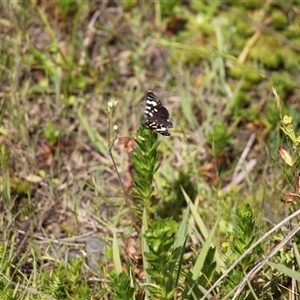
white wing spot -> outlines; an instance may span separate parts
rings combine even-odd
[[[152,101],[148,100],[147,102],[149,103],[147,103],[148,105],[157,106],[158,105],[156,101]]]
[[[160,127],[162,128],[158,128],[155,130],[160,131],[166,131],[168,129],[165,127]]]

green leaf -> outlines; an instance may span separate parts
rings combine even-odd
[[[113,251],[113,258],[116,271],[117,275],[118,274],[122,273],[122,268],[120,256],[119,250],[118,243],[115,231],[111,230],[113,231],[113,243],[112,247]]]
[[[208,253],[211,248],[213,238],[219,223],[219,218],[218,218],[213,228],[210,232],[208,236],[203,245],[203,247],[201,250],[200,254],[197,259],[193,269],[192,272],[193,276],[192,279],[196,280],[202,270],[204,263],[206,260]]]
[[[113,287],[115,294],[116,295],[112,298],[115,300],[132,300],[134,296],[134,289],[131,285],[131,281],[127,274],[126,274],[123,272],[121,272],[115,277],[113,283]]]
[[[291,278],[295,279],[296,281],[300,282],[300,272],[296,271],[285,266],[281,264],[278,264],[270,262],[266,262],[270,267],[274,268],[280,272],[286,275]]]

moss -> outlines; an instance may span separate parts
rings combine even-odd
[[[277,10],[273,10],[271,18],[272,18],[272,25],[273,25],[275,29],[282,29],[288,24],[288,20],[286,15],[281,11]]]
[[[295,84],[294,84],[290,74],[287,72],[274,72],[272,75],[272,79],[271,83],[273,87],[274,86],[282,99],[283,99],[286,97],[287,93],[291,91],[295,88]]]
[[[298,61],[297,55],[296,55],[295,51],[288,46],[286,46],[282,49],[282,53],[285,53],[284,58],[284,65],[285,69],[289,70],[294,68]]]
[[[246,90],[248,89],[248,84],[256,83],[260,82],[261,78],[260,74],[256,71],[254,69],[252,70],[248,68],[248,69],[242,66],[235,66],[230,69],[229,74],[234,78],[239,79],[243,77],[245,78]]]
[[[282,66],[283,62],[283,57],[281,53],[282,45],[279,41],[270,36],[263,35],[260,39],[258,43],[251,49],[249,56],[253,59],[258,60],[262,63],[267,67],[272,69],[276,69]]]
[[[244,75],[244,71],[242,67],[236,66],[234,66],[230,68],[229,73],[230,76],[236,79],[239,79]]]
[[[285,37],[289,39],[298,39],[299,37],[299,35],[300,27],[296,25],[291,25],[287,27],[286,26],[284,33]]]

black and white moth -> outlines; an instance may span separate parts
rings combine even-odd
[[[146,103],[143,120],[142,119],[142,124],[149,128],[150,129],[155,131],[165,136],[169,136],[171,135],[168,130],[168,128],[173,128],[173,123],[169,121],[169,116],[170,116],[169,112],[167,108],[161,104],[161,102],[151,90],[148,90],[146,97]]]

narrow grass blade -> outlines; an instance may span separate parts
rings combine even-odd
[[[109,156],[107,150],[108,147],[106,139],[103,138],[103,137],[96,133],[96,132],[89,121],[88,117],[81,111],[79,109],[78,114],[78,116],[80,120],[81,125],[84,127],[88,135],[91,142],[98,150],[101,154],[107,158],[109,158]]]
[[[201,250],[200,254],[197,259],[193,269],[192,272],[193,276],[192,279],[196,280],[198,277],[202,269],[207,255],[209,250],[212,246],[213,245],[212,240],[218,225],[219,219],[220,218],[218,218],[214,226],[210,232],[208,236],[203,245],[203,247]]]
[[[283,265],[270,262],[266,262],[269,266],[276,269],[280,272],[286,274],[287,276],[292,278],[300,282],[300,272],[293,270]]]
[[[184,246],[187,235],[188,228],[187,223],[188,225],[188,219],[190,211],[189,204],[183,215],[183,217],[179,228],[177,233],[177,237],[174,244],[175,248],[181,247]]]
[[[144,254],[145,252],[149,252],[149,248],[144,236],[148,228],[148,225],[146,208],[144,208],[143,212],[142,223],[141,236],[142,248],[143,266],[145,276],[145,280],[146,286],[150,284],[151,284],[151,280],[150,276],[147,272],[147,270],[150,266],[150,265],[147,260],[147,259]],[[145,294],[145,300],[149,299],[149,296],[147,292]]]
[[[122,268],[121,264],[120,255],[118,244],[116,233],[113,230],[113,243],[112,247],[113,253],[113,258],[116,271],[117,274],[120,274],[122,272]]]
[[[203,221],[196,208],[189,197],[183,189],[181,188],[182,191],[186,201],[190,208],[191,212],[200,231],[204,238],[204,240],[207,241],[209,237],[209,234],[207,229]],[[221,265],[223,265],[222,261],[217,251],[217,249],[215,253],[215,257],[217,264],[217,270],[219,270]],[[211,246],[214,246],[212,240],[210,240],[211,244]],[[216,222],[217,225],[218,222],[219,217]],[[213,227],[215,228],[216,225]],[[210,236],[212,233],[211,231]],[[205,244],[207,242],[203,243]],[[205,256],[207,254],[206,252]]]
[[[175,284],[177,286],[179,281],[181,269],[182,267],[184,254],[185,252],[185,245],[187,240],[188,234],[187,236],[188,230],[188,225],[187,227],[189,214],[190,211],[189,206],[188,206],[183,215],[182,221],[179,228],[177,233],[177,237],[175,241],[174,248],[176,249],[181,247],[182,249],[178,266],[178,271],[176,275]]]
[[[200,230],[204,238],[207,239],[208,235],[208,231],[203,221],[194,205],[189,197],[183,189],[181,188],[183,194],[186,201],[189,206],[193,216],[195,219],[196,223]]]

